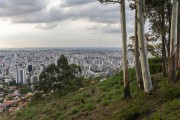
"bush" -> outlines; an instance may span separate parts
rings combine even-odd
[[[180,92],[179,83],[174,84],[176,83],[166,83],[162,85],[160,89],[160,97],[165,100],[172,100],[176,98],[180,97]]]
[[[149,63],[149,65],[150,73],[153,74],[157,73],[162,72],[162,64],[160,63]]]
[[[162,59],[161,58],[157,58],[153,57],[155,58],[150,58],[148,59],[149,65],[150,73],[153,74],[157,73],[162,72]]]
[[[85,109],[83,110],[89,110],[90,111],[95,109],[95,108],[94,104],[91,103],[87,103]]]
[[[74,114],[79,112],[78,108],[74,107],[71,112],[71,114]]]
[[[150,63],[162,63],[162,59],[160,58],[152,57],[154,58],[149,58],[148,61]]]
[[[84,93],[83,96],[83,97],[88,98],[92,96],[88,93]]]
[[[144,105],[143,107],[140,103],[138,104],[134,104],[127,106],[123,111],[122,109],[121,117],[125,119],[126,120],[135,120],[141,115],[148,110],[147,109]]]
[[[83,98],[81,98],[81,103],[84,104],[85,102]]]
[[[103,100],[105,101],[101,101],[103,102],[101,103],[104,107],[108,105],[110,102],[109,100]]]
[[[135,68],[129,68],[128,71],[128,75],[130,82],[134,81],[136,79],[136,75]]]
[[[32,102],[40,102],[43,98],[43,93],[39,92],[35,93],[32,97]]]

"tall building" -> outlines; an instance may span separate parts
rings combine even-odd
[[[28,65],[28,72],[32,72],[33,68],[33,66],[32,65]]]
[[[26,78],[26,71],[24,69],[20,69],[19,72],[19,83],[22,84],[26,84],[27,83]]]
[[[15,74],[16,78],[15,79],[17,84],[18,82],[19,84],[19,72],[17,68],[15,71],[16,76]]]

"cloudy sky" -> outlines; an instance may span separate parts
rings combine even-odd
[[[0,0],[0,48],[15,48],[38,47],[121,47],[120,21],[119,12],[119,4],[112,4],[104,5],[100,4],[97,0]],[[134,13],[128,8],[128,4],[126,2],[127,36],[133,35],[134,25]]]

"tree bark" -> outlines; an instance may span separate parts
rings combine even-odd
[[[179,10],[178,11],[178,32],[177,37],[178,41],[177,39],[178,43],[178,68],[177,72],[178,70],[177,75],[177,80],[180,80],[180,2],[179,0],[178,6]]]
[[[135,65],[136,73],[136,77],[138,84],[138,86],[140,90],[144,90],[143,82],[141,68],[139,57],[139,52],[138,47],[139,49],[138,41],[138,37],[137,30],[138,32],[137,23],[137,8],[135,8]],[[135,1],[135,6],[136,4],[136,0]]]
[[[169,26],[168,35],[168,39],[167,50],[168,56],[168,60],[167,60],[169,64],[169,61],[168,61],[170,58],[170,38],[171,32],[170,34],[171,30],[171,10],[172,10],[169,6],[168,8],[168,18],[169,16],[168,20],[169,19],[168,23],[169,21]],[[168,0],[168,3],[171,4],[171,0]],[[169,68],[168,69],[168,74],[169,72]],[[170,66],[166,66],[168,67]]]
[[[165,12],[164,5],[163,5],[162,12],[160,16],[161,18],[161,30],[162,44],[162,68],[163,76],[166,77],[167,73],[167,62],[166,59],[167,61],[166,52],[166,47],[165,49],[166,45],[166,40],[165,35],[166,37],[165,26],[165,14],[164,16]],[[164,0],[163,0],[163,4],[164,3]]]
[[[177,49],[177,25],[178,9],[178,4],[177,0],[173,0],[172,16],[171,23],[171,30],[170,34],[171,32],[170,39],[170,51],[169,66],[169,72],[170,72],[169,76],[169,80],[172,81],[176,81],[176,61],[177,55],[176,57]]]
[[[144,3],[143,0],[137,0],[137,5],[138,21],[138,36],[139,48],[140,54],[141,64],[142,72],[144,87],[144,89],[146,93],[150,93],[153,89],[152,84],[150,73],[148,61],[147,56],[147,51],[145,43],[144,25],[144,11],[142,3]]]
[[[127,52],[127,43],[126,28],[126,23],[125,8],[125,0],[121,0],[121,13],[120,11],[121,20],[122,36],[122,50],[123,66],[123,72],[124,88],[124,98],[127,99],[131,97],[130,92],[129,82],[128,75],[128,67]]]

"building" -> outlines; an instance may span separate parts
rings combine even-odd
[[[17,81],[21,84],[26,84],[27,83],[26,78],[26,71],[24,69],[20,69],[19,72],[19,81]]]

